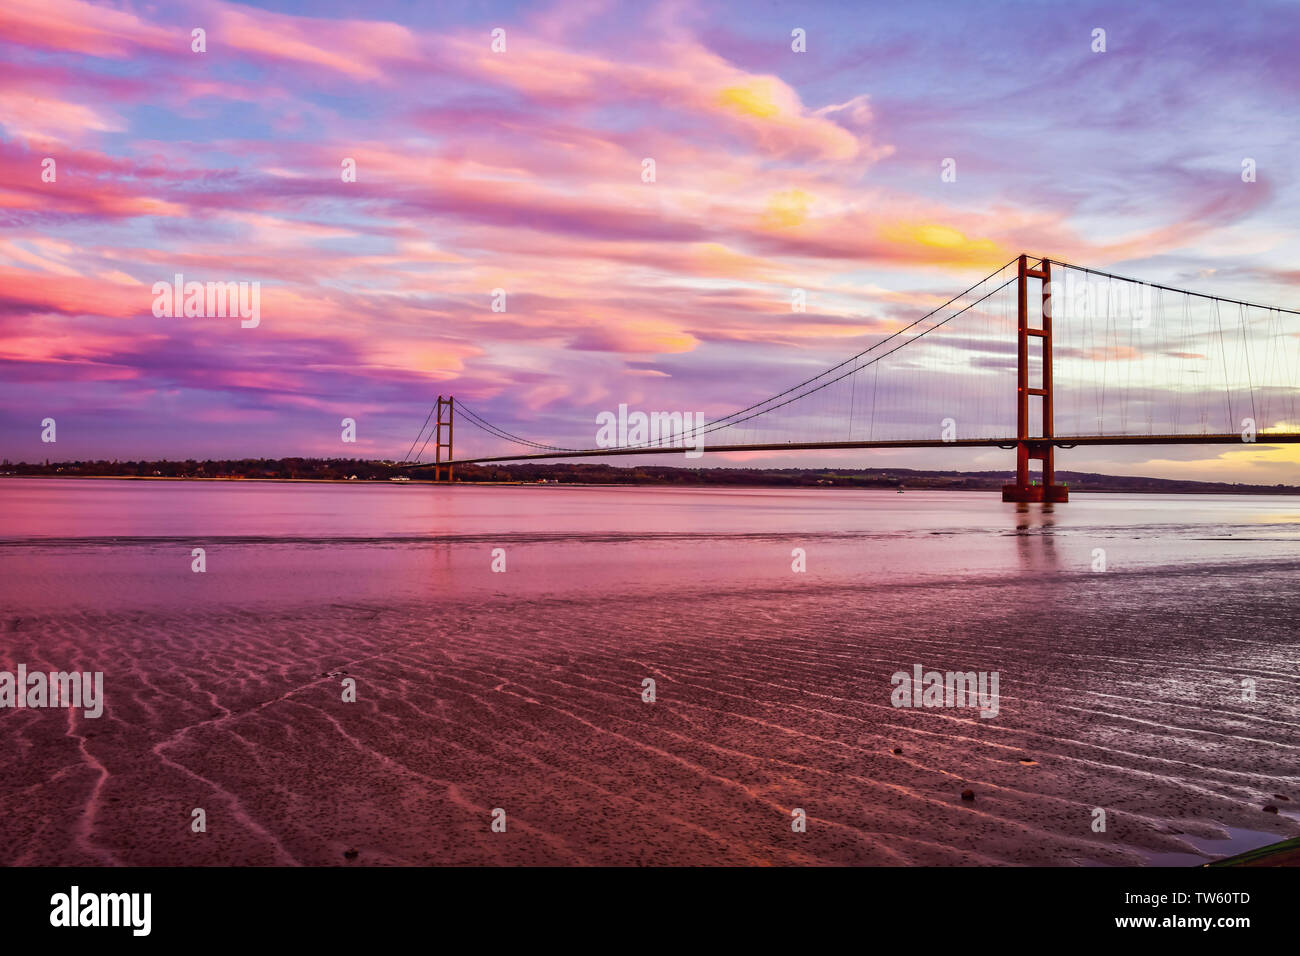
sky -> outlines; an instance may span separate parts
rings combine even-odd
[[[0,17],[0,457],[23,460],[333,456],[402,459],[437,395],[452,395],[494,424],[546,444],[592,446],[603,410],[693,411],[715,421],[874,344],[1024,252],[1249,301],[1300,309],[1300,111],[1300,5],[1289,3],[624,3],[578,0],[550,3],[90,3],[79,0],[4,0]],[[1300,447],[1079,448],[1057,454],[1061,469],[1232,481],[1300,483]],[[714,455],[689,464],[1010,469],[1010,452],[937,450]],[[182,281],[258,284],[257,324],[232,316],[159,314],[158,285]],[[460,422],[457,456],[503,452],[509,446]],[[1117,380],[1134,375],[1130,355],[1097,353]],[[806,310],[792,309],[792,289],[805,290]]]

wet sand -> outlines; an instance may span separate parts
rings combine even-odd
[[[941,577],[877,588],[788,577],[745,586],[544,593],[511,589],[426,600],[311,602],[252,608],[236,603],[8,611],[0,621],[3,667],[104,670],[107,704],[98,721],[68,711],[0,710],[0,864],[755,864],[990,864],[1135,865],[1224,857],[1206,848],[1244,828],[1279,839],[1300,834],[1300,641],[1295,562],[1274,559],[1107,572],[1014,570],[961,580]],[[919,663],[927,669],[999,671],[1000,714],[986,721],[971,710],[906,710],[890,705],[890,675]],[[357,703],[341,701],[343,675],[357,680]],[[191,833],[191,810],[206,810],[207,833]],[[1241,678],[1255,678],[1257,702],[1242,702]],[[793,808],[807,811],[807,833],[791,832]],[[506,810],[506,833],[490,830],[493,808]],[[640,699],[646,677],[656,680],[656,703]],[[1091,829],[1098,806],[1108,815],[1104,834]]]

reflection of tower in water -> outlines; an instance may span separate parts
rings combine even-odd
[[[1017,539],[1017,552],[1022,569],[1033,571],[1057,570],[1060,566],[1060,559],[1056,549],[1055,530],[1056,517],[1053,503],[1038,505],[1026,503],[1017,503],[1015,531]]]

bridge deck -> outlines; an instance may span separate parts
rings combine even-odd
[[[766,443],[750,444],[706,445],[700,450],[704,453],[892,448],[1016,447],[1016,438],[988,438],[984,439],[871,441]],[[1192,435],[1103,435],[1060,437],[1049,439],[1033,438],[1032,441],[1050,441],[1055,447],[1066,448],[1083,445],[1147,445],[1246,444],[1239,433]],[[529,460],[547,460],[638,455],[673,455],[696,450],[689,446],[671,447],[622,447],[548,452],[460,459],[440,462],[441,466],[513,462]],[[1254,444],[1300,443],[1300,433],[1259,433]],[[403,464],[404,468],[434,467],[432,462]]]

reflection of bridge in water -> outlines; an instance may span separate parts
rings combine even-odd
[[[1016,481],[1003,487],[1004,501],[1066,501],[1068,490],[1055,482],[1055,449],[1087,445],[1300,443],[1296,384],[1300,377],[1300,326],[1286,324],[1300,312],[1153,284],[1024,254],[969,289],[854,356],[775,395],[706,424],[612,447],[566,448],[521,437],[496,426],[452,398],[439,397],[406,456],[417,460],[433,441],[434,461],[409,460],[401,468],[433,468],[435,480],[453,480],[454,465],[695,452],[744,452],[882,448],[999,447],[1016,450]],[[457,459],[453,455],[453,417],[523,451]],[[1041,478],[1032,477],[1030,462],[1041,462]]]

